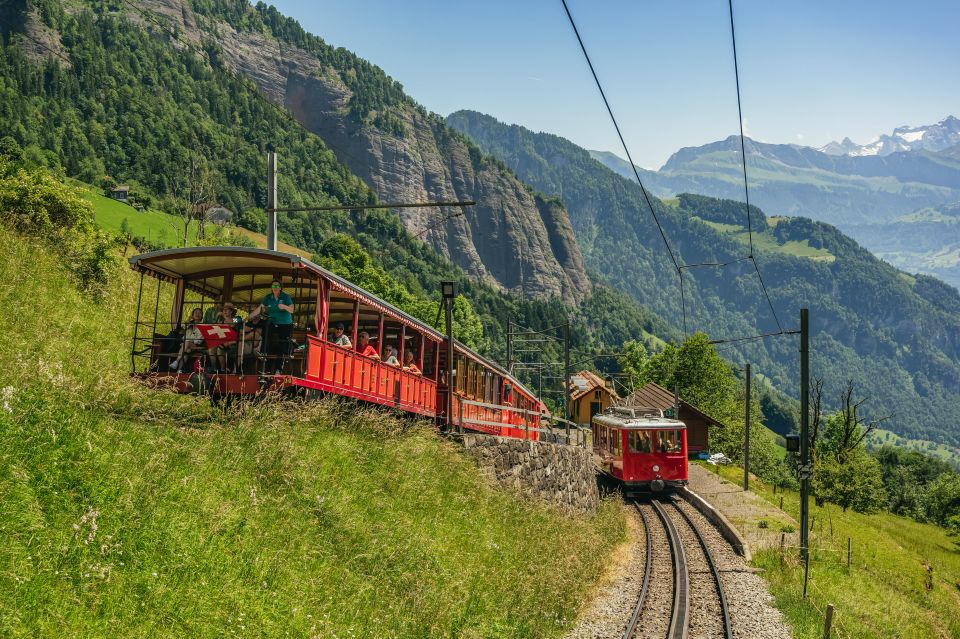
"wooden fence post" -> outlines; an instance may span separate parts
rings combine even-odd
[[[847,552],[847,567],[848,571],[851,567],[852,553],[852,538],[848,537]]]
[[[780,562],[782,567],[784,563],[785,539],[785,533],[782,532],[780,542]]]
[[[834,609],[834,604],[828,604],[825,617],[824,639],[829,639],[831,632],[832,620]]]

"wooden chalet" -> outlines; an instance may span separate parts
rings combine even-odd
[[[590,426],[593,415],[601,413],[620,399],[612,385],[594,373],[584,370],[572,375],[570,379],[570,412],[572,421],[581,425]]]
[[[688,453],[692,455],[709,450],[709,428],[714,427],[724,427],[721,423],[695,406],[685,401],[680,397],[680,403],[679,416],[674,416],[687,425],[687,437]],[[614,404],[618,406],[629,407],[647,407],[660,409],[665,411],[674,407],[675,397],[673,392],[655,383],[651,382]]]

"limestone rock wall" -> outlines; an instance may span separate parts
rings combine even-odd
[[[464,448],[469,456],[500,485],[526,495],[561,507],[580,512],[593,512],[599,503],[599,493],[596,480],[596,475],[590,451],[574,446],[473,434],[463,436]]]

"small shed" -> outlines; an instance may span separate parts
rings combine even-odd
[[[570,406],[571,420],[579,424],[589,426],[593,415],[604,411],[615,402],[620,399],[613,387],[612,383],[587,370],[584,370],[570,376]]]
[[[678,419],[687,425],[688,453],[692,455],[701,452],[709,450],[709,428],[714,427],[724,427],[721,423],[695,406],[685,401],[680,397],[680,406]],[[628,407],[642,406],[666,410],[674,407],[675,397],[673,392],[651,381],[614,405]]]
[[[109,194],[110,198],[123,202],[127,202],[129,198],[130,187],[126,185],[118,185],[120,186],[115,186],[110,189]]]

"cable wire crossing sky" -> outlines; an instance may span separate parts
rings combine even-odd
[[[934,124],[949,115],[960,115],[960,82],[955,82],[960,43],[955,26],[960,23],[960,3],[941,1],[904,3],[887,0],[836,3],[823,0],[789,3],[754,0],[734,0],[745,134],[760,141],[818,146],[847,137],[862,145],[900,125]],[[442,116],[461,109],[477,110],[509,123],[560,135],[585,148],[623,153],[559,0],[491,1],[477,3],[416,0],[400,3],[377,0],[278,0],[276,7],[328,42],[348,49],[376,64],[404,86],[409,96]],[[681,2],[569,0],[571,10],[637,164],[657,169],[679,148],[704,144],[739,133],[727,0],[692,0]]]

